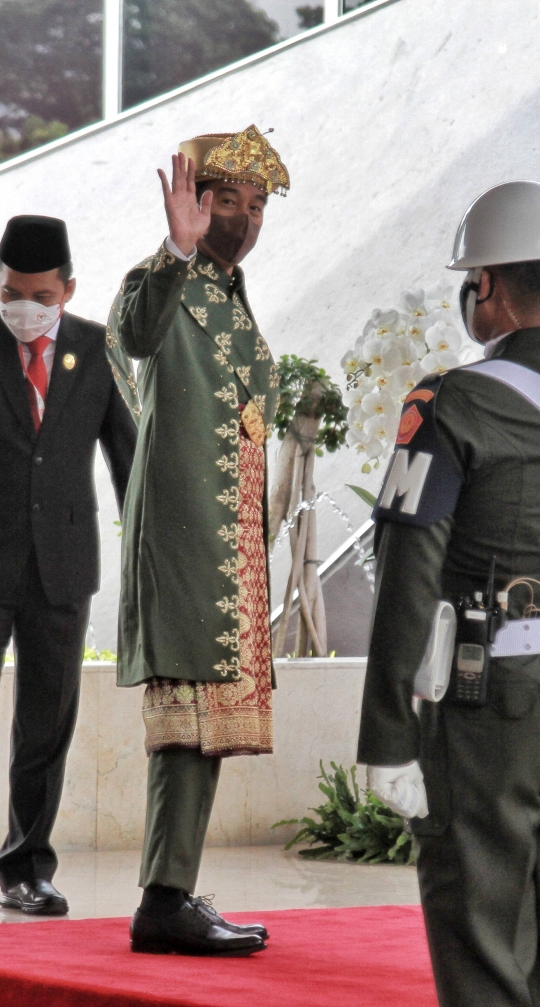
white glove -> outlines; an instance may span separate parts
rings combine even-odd
[[[427,797],[421,769],[416,760],[405,765],[393,767],[367,766],[367,784],[369,789],[385,804],[398,814],[408,819],[414,817],[423,818],[428,815]]]

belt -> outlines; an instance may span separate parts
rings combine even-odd
[[[495,640],[491,646],[491,657],[495,658],[511,656],[524,656],[540,654],[540,618],[525,620],[509,620],[504,627],[497,632]]]

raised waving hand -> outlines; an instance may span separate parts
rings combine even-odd
[[[208,190],[203,193],[200,205],[197,201],[195,183],[195,167],[192,158],[186,159],[184,154],[172,155],[172,182],[170,186],[166,174],[162,169],[157,169],[163,189],[164,201],[171,239],[184,255],[189,255],[198,241],[206,232],[210,224],[210,216],[213,193]]]

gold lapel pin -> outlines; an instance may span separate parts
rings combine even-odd
[[[65,369],[69,371],[73,369],[76,365],[76,356],[70,353],[64,355],[62,363]]]

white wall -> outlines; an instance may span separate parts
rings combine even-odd
[[[262,129],[275,126],[274,141],[290,169],[293,185],[288,199],[271,198],[263,237],[247,262],[248,289],[254,310],[275,354],[291,351],[317,357],[335,378],[340,378],[339,361],[374,307],[392,305],[402,288],[436,282],[449,258],[455,229],[468,202],[489,185],[509,179],[540,177],[538,95],[540,80],[539,3],[532,0],[402,0],[355,18],[247,67],[6,172],[0,172],[0,225],[14,213],[35,212],[64,216],[68,223],[80,283],[73,310],[102,321],[125,270],[156,247],[166,231],[155,167],[166,164],[178,141],[197,133],[243,128],[253,121]],[[99,471],[102,526],[107,545],[103,589],[93,609],[99,647],[114,644],[118,544],[110,489],[102,466]],[[343,484],[362,480],[354,455],[344,450],[317,463],[317,483],[335,496],[358,525],[367,511]],[[348,533],[329,509],[321,511],[320,557],[324,559]],[[285,548],[276,563],[276,583],[283,581]]]
[[[209,846],[254,845],[287,842],[298,830],[293,825],[272,832],[272,826],[277,820],[300,818],[323,800],[318,785],[320,759],[329,771],[331,760],[350,769],[356,758],[366,659],[276,661],[278,687],[273,696],[274,720],[274,755],[225,758],[206,840]],[[89,663],[83,667],[80,709],[74,737],[68,757],[62,799],[52,838],[55,847],[82,849],[124,849],[141,847],[143,841],[146,798],[147,759],[144,749],[144,726],[141,712],[143,688],[116,689],[116,667]],[[6,668],[0,684],[0,836],[7,829],[9,740],[13,708],[13,666]],[[365,769],[359,766],[358,784],[365,787]]]

